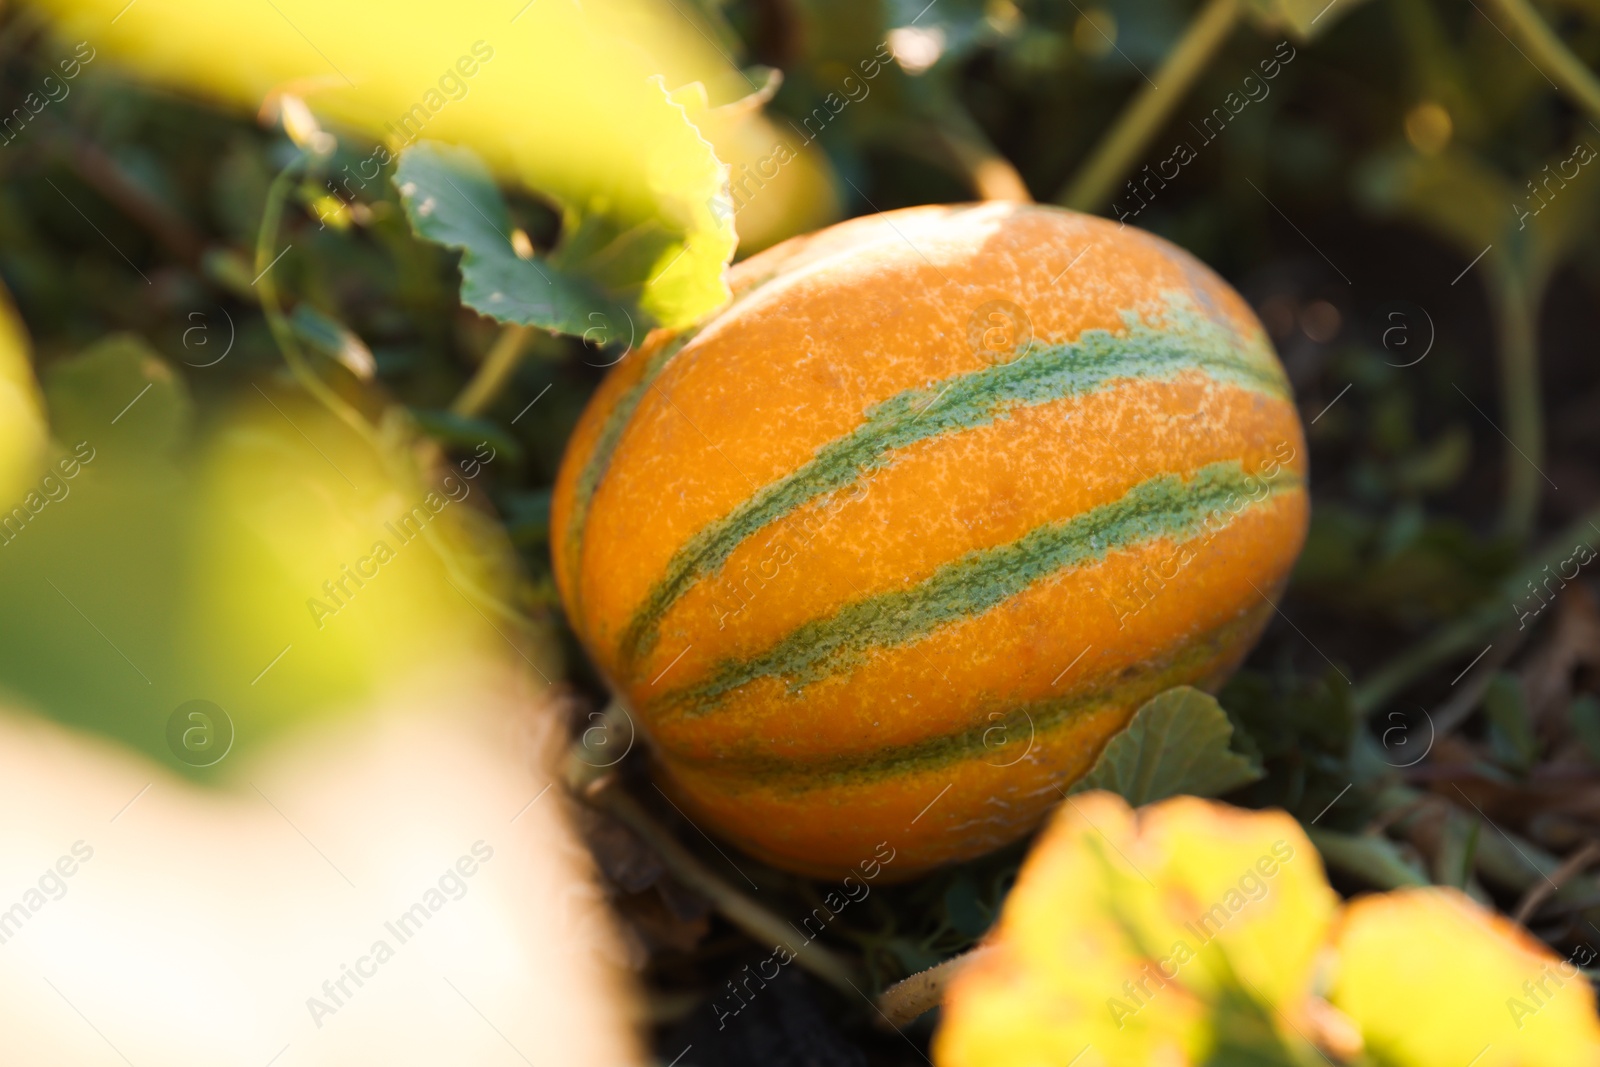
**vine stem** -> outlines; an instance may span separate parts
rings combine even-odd
[[[457,415],[477,416],[491,404],[520,365],[535,332],[535,328],[511,323],[503,327],[472,378],[450,405],[450,410]]]
[[[1501,385],[1508,443],[1505,497],[1501,522],[1502,532],[1518,544],[1524,543],[1533,532],[1543,491],[1544,430],[1539,388],[1536,311],[1537,301],[1525,278],[1514,264],[1508,263],[1493,272],[1492,289],[1495,297]]]
[[[980,198],[986,201],[1003,201],[1032,204],[1033,199],[1022,177],[1013,164],[1003,156],[960,104],[953,104],[944,122],[935,125],[936,135]]]
[[[1439,819],[1454,816],[1479,826],[1470,862],[1486,881],[1524,895],[1542,882],[1560,886],[1538,900],[1539,905],[1550,901],[1573,910],[1593,911],[1600,896],[1600,883],[1576,870],[1556,883],[1554,876],[1562,871],[1565,862],[1520,834],[1506,831],[1481,811],[1468,811],[1441,793],[1426,793],[1411,786],[1390,786],[1376,800],[1380,810],[1405,807],[1406,813],[1395,821],[1395,829],[1425,851],[1433,846],[1432,838]]]
[[[257,238],[254,268],[258,274],[252,285],[258,291],[260,304],[272,335],[297,381],[322,404],[382,454],[382,450],[372,426],[362,414],[344,400],[317,375],[307,360],[284,313],[272,272],[283,253],[273,254],[287,200],[294,183],[312,161],[303,154],[297,156],[279,172],[269,187]]]
[[[1386,890],[1429,884],[1427,878],[1402,857],[1396,844],[1386,837],[1347,834],[1308,826],[1305,831],[1327,866],[1355,876],[1367,883]]]
[[[708,898],[729,921],[760,943],[789,951],[795,963],[848,996],[859,992],[854,970],[843,958],[813,941],[800,942],[793,927],[711,871],[686,849],[613,779],[602,779],[580,794],[586,802],[618,819],[651,847],[678,881]]]
[[[1546,879],[1542,879],[1527,889],[1512,912],[1513,921],[1524,926],[1557,891],[1559,886],[1564,885],[1600,858],[1600,843],[1590,839],[1562,862],[1561,866]]]
[[[1508,25],[1541,72],[1594,117],[1600,118],[1600,80],[1560,39],[1527,0],[1485,0]]]
[[[980,945],[974,949],[910,976],[885,990],[878,998],[877,1005],[889,1025],[896,1028],[906,1025],[938,1005],[953,978],[971,964],[992,950],[992,946]]]
[[[297,382],[339,420],[345,423],[372,449],[386,473],[400,485],[416,478],[415,464],[386,438],[385,434],[323,380],[308,361],[285,314],[272,273],[277,262],[288,249],[273,255],[285,208],[295,181],[309,168],[325,158],[301,152],[284,167],[269,186],[256,242],[254,287],[270,331]],[[527,620],[512,606],[485,588],[460,562],[457,551],[443,541],[433,523],[422,528],[424,542],[434,551],[450,580],[475,608],[488,607],[507,622],[522,628]]]
[[[1181,39],[1157,72],[1154,81],[1146,84],[1118,118],[1077,174],[1058,194],[1055,201],[1068,208],[1091,213],[1105,206],[1115,185],[1160,130],[1235,27],[1241,15],[1241,0],[1209,0],[1188,24]]]
[[[1535,551],[1521,567],[1503,582],[1496,592],[1461,617],[1436,631],[1428,638],[1395,657],[1351,690],[1351,702],[1358,714],[1366,716],[1443,662],[1473,650],[1475,645],[1520,622],[1516,605],[1529,599],[1526,584],[1546,578],[1545,568],[1559,570],[1559,565],[1571,557],[1579,541],[1593,547],[1600,541],[1600,507],[1589,511]]]

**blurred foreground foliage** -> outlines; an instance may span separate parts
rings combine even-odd
[[[1507,920],[1494,916],[1453,889],[1409,889],[1367,896],[1341,908],[1300,825],[1282,812],[1250,812],[1185,796],[1134,811],[1117,796],[1090,792],[1057,813],[1025,866],[994,940],[955,979],[934,1053],[948,1067],[1005,1067],[1043,1062],[1256,1064],[1273,1067],[1342,1063],[1367,1067],[1437,1067],[1475,1061],[1490,1067],[1544,1067],[1592,1061],[1600,1049],[1594,994],[1578,976],[1593,954],[1563,961]]]
[[[327,105],[325,81],[297,87],[334,135],[249,113],[278,79],[329,73],[268,11],[256,27],[290,58],[231,69],[203,33],[155,48],[148,27],[184,7],[144,0],[109,33],[117,4],[55,3],[104,29],[54,32],[36,7],[8,8],[0,25],[0,274],[26,322],[58,459],[86,441],[95,457],[0,553],[0,677],[29,704],[170,759],[160,730],[177,702],[217,699],[252,737],[349,699],[440,635],[468,641],[486,625],[554,673],[533,632],[559,632],[545,545],[550,483],[581,404],[644,326],[713,307],[733,210],[745,251],[845,215],[1026,187],[1037,200],[1073,198],[1079,173],[1206,16],[1225,30],[1096,207],[1181,243],[1232,280],[1259,312],[1291,373],[1312,444],[1314,528],[1277,624],[1220,698],[1236,755],[1261,773],[1229,799],[1285,809],[1306,827],[1340,891],[1443,885],[1517,916],[1563,956],[1592,941],[1600,881],[1584,873],[1600,824],[1600,618],[1586,566],[1600,542],[1600,370],[1589,357],[1600,281],[1596,114],[1560,91],[1568,79],[1510,39],[1507,9],[1427,0],[1232,5],[1171,0],[702,0],[655,11],[664,35],[691,41],[692,61],[628,58],[669,75],[647,109],[682,125],[665,137],[690,162],[667,178],[626,165],[626,136],[595,155],[629,194],[584,199],[585,178],[520,169],[542,126],[508,146],[521,114],[560,111],[563,97],[497,35],[512,9],[481,33],[528,95],[473,90],[492,120],[452,103],[434,133],[473,152],[504,184],[486,212],[505,269],[564,268],[638,322],[529,311],[518,334],[469,308],[472,267],[431,233],[420,205],[476,166],[464,157],[411,204],[391,160],[359,188],[330,186],[328,177],[371,167],[374,137],[413,91]],[[876,885],[820,935],[860,971],[860,995],[789,977],[726,1031],[710,1011],[733,979],[770,950],[719,917],[624,825],[593,812],[588,833],[651,989],[663,1063],[691,1043],[690,1063],[798,1062],[807,1048],[843,1063],[917,1063],[935,1020],[883,1034],[868,998],[895,979],[965,951],[991,928],[1016,878],[1025,843],[903,886]],[[450,531],[495,596],[457,588],[451,549],[410,555],[345,618],[319,618],[305,600],[371,549],[368,535],[486,449],[491,451]],[[738,860],[768,909],[795,920],[823,908],[833,889]],[[1579,60],[1600,65],[1600,8],[1588,0],[1552,0],[1538,9]],[[369,434],[310,401],[284,359],[285,337]],[[613,134],[588,112],[548,120],[580,155]],[[707,233],[687,289],[650,291],[695,233]],[[162,60],[159,89],[124,77],[112,57],[145,48]],[[574,655],[576,722],[603,698]],[[681,842],[725,878],[731,862],[683,825]],[[336,17],[355,56],[391,39]],[[603,84],[611,59],[576,51],[578,72]],[[441,70],[478,36],[463,19],[464,40],[439,42]],[[257,250],[274,203],[284,211],[266,259]],[[262,278],[283,308],[278,334],[263,311]],[[234,112],[172,92],[209,86]],[[619,768],[629,785],[646,773],[637,754]],[[393,39],[432,55],[404,25]],[[793,1028],[812,1044],[769,1042]]]

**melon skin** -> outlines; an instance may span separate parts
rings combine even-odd
[[[1220,686],[1261,634],[1303,541],[1308,518],[1306,444],[1287,381],[1259,322],[1234,290],[1188,253],[1146,233],[1054,207],[991,203],[906,209],[857,219],[776,246],[733,269],[734,303],[693,331],[653,333],[609,374],[578,424],[555,485],[551,535],[556,580],[576,633],[654,744],[664,787],[690,817],[774,865],[819,877],[840,877],[893,849],[885,877],[903,878],[995,849],[1033,830],[1142,702],[1170,685]]]

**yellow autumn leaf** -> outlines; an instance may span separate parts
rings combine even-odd
[[[46,434],[37,387],[29,359],[26,336],[5,294],[0,291],[0,503],[5,513],[23,497],[31,480],[36,476],[46,441]],[[0,527],[0,543],[8,540],[7,531],[14,535],[7,527]]]
[[[617,234],[664,231],[672,240],[651,245],[653,258],[641,275],[640,307],[663,323],[680,326],[716,308],[727,298],[723,272],[736,244],[723,166],[669,91],[694,78],[738,78],[685,17],[651,0],[596,0],[585,4],[465,0],[443,5],[416,0],[329,3],[307,0],[237,5],[195,0],[37,0],[61,21],[68,38],[86,42],[88,61],[103,53],[154,82],[253,109],[277,93],[303,98],[320,117],[386,142],[367,160],[332,177],[350,195],[378,177],[392,150],[424,138],[468,146],[499,173],[556,200],[572,219],[600,215]]]
[[[1571,960],[1562,960],[1509,920],[1485,910],[1456,890],[1426,887],[1360,898],[1347,907],[1336,932],[1337,966],[1329,999],[1361,1029],[1370,1063],[1377,1067],[1568,1067],[1600,1063],[1600,1031],[1594,993],[1577,968],[1594,962],[1593,950]]]
[[[1113,793],[1093,792],[1069,798],[1030,855],[1006,906],[991,948],[957,976],[945,1001],[944,1022],[933,1044],[938,1067],[1090,1067],[1144,1064],[1173,1067],[1253,1054],[1263,1061],[1293,1062],[1311,1049],[1299,1033],[1311,1031],[1312,980],[1338,901],[1326,882],[1319,857],[1295,821],[1284,813],[1247,811],[1192,797],[1178,797],[1135,811]]]
[[[739,255],[747,256],[794,235],[816,231],[836,220],[841,212],[834,174],[820,151],[781,131],[760,110],[778,83],[776,76],[764,87],[739,101],[711,107],[703,84],[697,82],[676,96],[728,166],[729,190],[739,237]]]
[[[515,655],[538,680],[558,676],[560,665],[547,642],[538,639],[508,606],[516,591],[515,564],[501,529],[483,505],[488,484],[511,460],[488,441],[445,458],[426,440],[401,437],[382,454],[317,403],[287,393],[246,398],[199,451],[204,461],[189,489],[195,500],[183,644],[195,654],[185,673],[195,689],[224,704],[244,731],[262,734],[296,721],[325,715],[329,707],[368,698],[426,663],[448,662],[488,647]]]
[[[790,237],[819,230],[841,218],[842,211],[835,174],[823,153],[811,145],[796,145],[796,139],[781,132],[773,122],[758,112],[721,125],[709,121],[700,124],[720,157],[729,165],[740,257],[753,254]]]

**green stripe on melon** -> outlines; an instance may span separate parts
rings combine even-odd
[[[1286,469],[1270,480],[1251,474],[1236,460],[1205,465],[1188,478],[1172,474],[1156,476],[1134,486],[1123,497],[1063,521],[1044,524],[1014,542],[970,553],[945,565],[916,585],[850,602],[829,617],[805,623],[767,651],[750,659],[726,661],[713,668],[706,680],[667,695],[661,705],[664,715],[700,716],[714,712],[729,692],[765,676],[785,678],[792,690],[848,670],[865,661],[873,650],[907,644],[946,624],[982,614],[1033,585],[1067,569],[1103,559],[1112,550],[1132,548],[1165,536],[1175,542],[1190,541],[1208,528],[1215,533],[1246,509],[1262,506],[1278,494],[1301,488],[1301,478]]]
[[[1260,614],[1271,607],[1263,601],[1258,612],[1246,613],[1193,638],[1152,662],[1146,662],[1136,677],[1050,699],[996,709],[974,728],[864,753],[807,760],[772,755],[768,743],[758,741],[759,751],[720,750],[714,755],[699,758],[674,751],[671,760],[680,766],[714,768],[717,772],[797,793],[900,778],[910,774],[949,768],[966,761],[983,760],[995,766],[1011,766],[1029,746],[1024,742],[1015,753],[1011,747],[1018,736],[1037,738],[1070,725],[1097,707],[1120,706],[1131,711],[1151,696],[1175,685],[1191,683],[1223,652],[1256,628]],[[994,731],[1005,730],[1006,740],[997,746]]]
[[[1188,297],[1169,293],[1167,311],[1152,325],[1133,312],[1125,312],[1126,332],[1086,331],[1074,342],[1037,348],[1023,358],[901,393],[870,408],[861,427],[819,448],[814,458],[793,473],[766,486],[724,518],[702,529],[676,552],[630,622],[619,648],[624,661],[640,659],[655,647],[660,622],[674,603],[698,582],[717,573],[739,544],[768,525],[782,521],[804,505],[854,484],[866,474],[891,464],[893,451],[928,439],[977,427],[1005,418],[1009,410],[1091,393],[1128,379],[1169,381],[1187,371],[1199,371],[1216,381],[1286,399],[1289,389],[1269,351],[1259,346],[1243,347],[1235,332],[1194,311]]]
[[[623,434],[646,395],[676,355],[709,325],[708,321],[683,331],[664,344],[661,349],[651,356],[638,381],[624,393],[606,415],[594,447],[575,480],[572,510],[565,535],[570,559],[578,560],[588,512],[593,496],[609,467]],[[719,314],[726,316],[770,282],[781,276],[781,270],[772,270],[739,286],[731,304]]]

